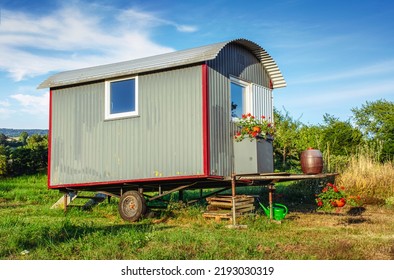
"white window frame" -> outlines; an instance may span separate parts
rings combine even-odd
[[[243,114],[248,113],[250,110],[249,106],[251,97],[251,89],[252,83],[245,81],[233,76],[230,76],[230,85],[229,83],[230,91],[230,119],[235,122],[239,120],[239,118],[233,117],[231,115],[231,99],[232,101],[231,92],[231,83],[234,83],[239,85],[245,88],[242,98],[242,110]]]
[[[138,76],[133,76],[135,77],[129,77],[120,79],[116,79],[106,80],[105,83],[105,120],[110,120],[124,118],[131,117],[135,117],[139,116],[138,111],[138,95],[139,97],[138,90]],[[134,79],[135,81],[135,110],[133,111],[118,113],[112,113],[111,115],[111,91],[110,93],[111,83],[114,82],[129,80],[133,80]]]

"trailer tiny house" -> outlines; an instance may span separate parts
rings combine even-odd
[[[272,172],[272,142],[267,147],[235,148],[233,118],[248,113],[273,119],[272,89],[287,86],[277,65],[268,53],[256,43],[243,39],[229,41],[140,59],[59,73],[52,76],[40,84],[39,88],[50,88],[50,107],[48,187],[66,192],[80,190],[103,191],[121,197],[119,209],[123,218],[130,220],[138,219],[146,207],[143,193],[147,191],[158,191],[161,198],[164,190],[181,190],[184,186],[195,187],[216,186],[228,181],[234,173],[251,173]],[[127,212],[122,205],[131,201],[137,205],[137,211]]]

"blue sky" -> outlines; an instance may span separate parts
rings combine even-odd
[[[328,113],[346,121],[352,115],[351,108],[359,107],[367,101],[382,99],[394,101],[394,2],[389,0],[372,1],[358,0],[335,1],[293,0],[206,1],[134,0],[62,1],[58,0],[36,1],[0,0],[0,128],[48,128],[48,90],[36,90],[37,85],[50,75],[61,71],[127,60],[239,38],[249,39],[266,49],[277,63],[289,86],[274,91],[276,108],[289,111],[290,115],[306,124],[323,123],[323,114]]]

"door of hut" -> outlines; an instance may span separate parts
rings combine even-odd
[[[232,78],[230,87],[231,103],[231,127],[233,127],[233,136],[238,128],[236,123],[241,119],[243,114],[250,114],[257,118],[266,118],[268,121],[273,123],[273,115],[272,90],[259,85],[246,82],[238,79]],[[262,173],[268,173],[273,172],[273,152],[272,139],[268,140],[262,140],[264,139],[250,141],[249,139],[245,139],[240,142],[233,140],[233,171],[237,174]]]

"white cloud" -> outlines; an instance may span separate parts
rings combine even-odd
[[[178,23],[168,20],[164,19],[151,13],[140,12],[140,11],[133,9],[129,9],[124,11],[119,15],[118,20],[121,22],[129,22],[140,27],[150,27],[155,26],[166,25],[175,27],[177,31],[182,32],[194,32],[198,30],[198,28],[194,26],[188,25],[176,24]]]
[[[79,3],[61,8],[48,15],[35,15],[7,10],[2,10],[2,16],[0,30],[0,50],[1,56],[0,69],[5,70],[16,81],[54,71],[59,71],[79,68],[126,60],[173,51],[172,48],[162,46],[152,41],[149,36],[152,29],[162,25],[170,25],[180,32],[192,32],[197,29],[192,26],[182,25],[160,18],[151,13],[130,9],[123,12],[119,11],[112,13],[104,12],[102,7],[86,4]]]
[[[332,74],[327,74],[323,73],[318,76],[313,76],[297,78],[292,84],[306,84],[324,82],[341,80],[354,78],[358,78],[369,77],[373,75],[383,74],[388,73],[394,73],[394,60],[390,60],[386,61],[364,66],[351,69],[343,71],[338,71]]]
[[[309,107],[313,108],[318,107],[332,106],[337,107],[346,103],[367,99],[371,100],[378,99],[391,94],[394,90],[394,81],[386,80],[387,81],[382,81],[378,84],[364,83],[360,83],[356,86],[353,84],[346,87],[334,87],[327,89],[312,89],[316,92],[310,92],[311,90],[306,91],[301,89],[302,92],[295,91],[289,94],[285,97],[287,103],[292,104],[292,106],[302,108]],[[276,96],[280,98],[284,98],[280,96]],[[299,97],[303,95],[303,99]]]
[[[188,25],[176,25],[177,30],[181,32],[194,32],[198,30],[197,27]]]
[[[11,95],[11,98],[15,99],[20,105],[21,107],[21,111],[27,113],[35,115],[41,115],[43,114],[48,115],[49,101],[49,92],[47,92],[40,96],[39,95],[21,94],[17,94]]]
[[[10,105],[9,101],[7,100],[1,101],[0,99],[0,106],[5,107],[9,107]]]
[[[5,120],[5,119],[9,119],[14,112],[15,114],[15,110],[14,110],[7,108],[0,108],[0,119]]]

